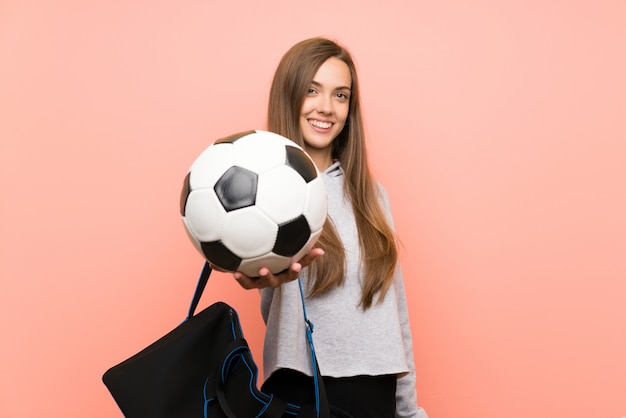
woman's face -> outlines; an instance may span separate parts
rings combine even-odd
[[[332,162],[332,142],[344,128],[348,116],[352,81],[349,67],[340,59],[331,57],[320,66],[312,81],[304,100],[300,114],[300,127],[305,143],[306,150],[313,159],[320,170],[326,169]]]

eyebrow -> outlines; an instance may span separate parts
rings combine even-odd
[[[351,91],[351,88],[347,86],[340,86],[334,89],[335,91],[340,90],[346,90]],[[312,79],[311,84],[317,87],[322,87],[322,84]]]

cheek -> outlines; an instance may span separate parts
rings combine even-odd
[[[303,105],[303,106],[300,111],[301,112],[297,115],[298,117],[298,123],[300,127],[301,127],[305,124],[307,112],[306,105]]]
[[[313,111],[315,106],[313,102],[308,98],[309,97],[305,98],[301,106],[300,112],[300,116],[303,117],[309,113]]]
[[[349,112],[349,107],[347,104],[346,106],[342,108],[339,114],[342,121],[345,122],[347,119]]]

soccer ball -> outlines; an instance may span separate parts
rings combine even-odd
[[[180,204],[182,220],[187,233],[197,250],[211,263],[225,271],[240,271],[250,277],[257,277],[260,267],[266,267],[273,273],[280,273],[309,252],[321,234],[327,213],[327,199],[324,184],[315,165],[309,156],[294,142],[278,134],[257,130],[232,135],[216,141],[200,154],[191,167],[184,181]]]

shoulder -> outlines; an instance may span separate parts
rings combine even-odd
[[[381,183],[375,180],[374,183],[374,190],[376,194],[376,196],[378,200],[385,210],[390,210],[390,203],[389,196],[386,189],[385,188]]]
[[[374,191],[381,210],[390,226],[394,229],[394,224],[390,200],[387,191],[383,185],[379,181],[374,181]]]

